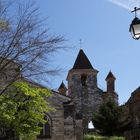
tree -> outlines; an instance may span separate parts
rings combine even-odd
[[[118,130],[119,120],[121,113],[121,108],[113,101],[109,100],[108,102],[102,104],[99,109],[99,112],[94,114],[93,121],[93,123],[96,129],[100,131],[100,133],[104,135],[111,136],[117,134]]]
[[[53,109],[47,104],[47,102],[43,99],[49,97],[50,95],[50,91],[44,88],[37,88],[29,86],[27,83],[23,82],[15,82],[17,83],[13,83],[8,90],[5,91],[5,94],[2,94],[0,97],[0,128],[3,129],[1,128],[5,129],[4,133],[5,134],[1,137],[6,140],[9,138],[10,138],[14,137],[13,133],[14,134],[17,136],[25,138],[31,140],[31,138],[36,137],[40,132],[41,128],[39,125],[39,124],[43,124],[47,122],[44,119],[45,113]]]
[[[53,75],[57,73],[58,69],[51,66],[51,58],[53,58],[54,53],[60,50],[65,48],[62,44],[64,40],[63,36],[51,35],[46,27],[45,19],[39,18],[39,13],[34,1],[27,0],[26,2],[23,0],[0,0],[0,76],[0,114],[0,129],[5,129],[4,133],[6,134],[5,140],[7,136],[11,137],[11,131],[18,136],[25,137],[36,136],[39,132],[41,128],[37,125],[40,123],[45,123],[44,117],[44,113],[49,111],[50,109],[47,103],[44,99],[48,95],[49,91],[47,89],[33,88],[24,83],[16,83],[14,82],[26,78],[34,80],[44,80],[48,81],[48,76]]]
[[[18,64],[20,70],[16,70],[16,74],[12,74],[12,78],[11,78],[10,82],[5,83],[3,90],[1,90],[1,95],[6,90],[9,85],[23,76],[34,80],[37,79],[44,80],[48,80],[47,76],[52,74],[56,74],[56,73],[58,69],[55,68],[50,65],[51,63],[50,59],[53,58],[53,54],[61,49],[64,49],[64,46],[61,44],[64,42],[64,38],[61,36],[50,35],[48,28],[46,28],[46,24],[44,19],[40,19],[38,13],[38,7],[37,9],[35,5],[35,1],[33,1],[27,0],[26,2],[21,0],[13,1],[9,0],[5,1],[6,0],[0,0],[0,74],[5,76],[6,77],[8,72],[6,71],[13,71],[13,67],[10,66],[14,63]]]

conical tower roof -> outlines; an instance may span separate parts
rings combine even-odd
[[[116,80],[116,79],[112,72],[110,71],[107,76],[105,80],[112,79]]]
[[[66,95],[67,89],[64,83],[63,84],[63,80],[61,84],[58,89],[58,90],[60,94]]]
[[[82,49],[80,49],[80,50],[77,57],[73,67],[72,69],[93,69],[93,68],[89,60]]]
[[[63,89],[67,89],[64,83],[63,84],[63,80],[61,84],[58,89],[58,90]]]

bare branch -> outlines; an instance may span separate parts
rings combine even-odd
[[[43,80],[45,75],[46,76],[46,80],[48,75],[53,75],[58,72],[58,69],[52,69],[50,66],[51,62],[50,59],[54,53],[58,52],[60,50],[65,49],[67,48],[63,46],[63,42],[65,41],[63,36],[59,36],[51,35],[49,33],[48,28],[44,28],[46,25],[44,19],[43,20],[38,17],[38,8],[35,7],[34,3],[29,0],[30,2],[24,4],[16,1],[12,6],[17,7],[17,12],[15,12],[14,18],[9,14],[10,8],[8,8],[12,5],[6,4],[1,0],[0,1],[0,20],[2,20],[7,23],[8,23],[6,28],[4,29],[0,27],[0,74],[4,71],[8,70],[8,72],[13,73],[12,69],[16,68],[15,73],[17,70],[17,74],[14,74],[13,78],[11,78],[11,82],[7,84],[6,88],[14,81],[19,79],[19,71],[22,72],[20,75],[33,78],[31,79],[38,77]],[[3,89],[2,94],[4,91]]]

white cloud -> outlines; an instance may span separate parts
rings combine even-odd
[[[133,7],[140,7],[140,0],[107,0],[110,2],[116,5],[126,9],[130,11],[131,11],[135,8]]]

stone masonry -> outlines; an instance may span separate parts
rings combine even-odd
[[[94,68],[93,67],[87,57],[83,51],[84,50],[80,50],[73,67],[68,73],[67,79],[68,83],[68,88],[65,86],[63,82],[62,83],[59,88],[58,91],[52,91],[52,96],[45,100],[50,103],[49,104],[56,110],[45,114],[45,119],[47,119],[48,123],[44,124],[40,134],[37,138],[37,140],[82,140],[83,138],[84,133],[88,133],[88,123],[92,120],[93,116],[94,113],[97,112],[101,104],[109,99],[111,99],[117,102],[118,102],[118,96],[116,92],[115,91],[115,78],[111,71],[109,73],[106,79],[107,83],[107,91],[105,91],[105,92],[98,87],[97,80],[97,75],[98,71]],[[25,81],[31,85],[36,87],[40,87],[45,88],[45,87],[24,78],[20,75],[20,66],[17,64],[13,62],[14,63],[11,62],[9,66],[14,69],[12,70],[14,71],[10,71],[10,75],[13,76],[19,74],[19,77],[20,81]],[[1,80],[1,85],[6,85],[4,84],[9,83],[4,79],[8,80],[8,78],[6,77],[1,77],[0,82]],[[14,74],[11,73],[14,72]],[[10,60],[5,60],[8,61]],[[12,65],[13,67],[10,66]],[[7,74],[3,75],[4,76]]]
[[[97,112],[100,106],[104,101],[109,99],[110,98],[116,101],[117,103],[118,98],[117,94],[114,91],[114,82],[113,76],[113,74],[109,75],[108,81],[111,83],[107,85],[109,86],[106,88],[111,91],[107,92],[104,92],[98,87],[97,82],[97,75],[98,71],[95,69],[93,67],[87,57],[83,51],[84,50],[80,50],[73,67],[68,73],[67,79],[68,83],[68,94],[71,98],[72,97],[74,104],[75,102],[76,113],[77,115],[82,116],[82,123],[83,131],[85,134],[88,130],[88,124],[92,119],[95,112]],[[109,79],[113,79],[111,80]]]

